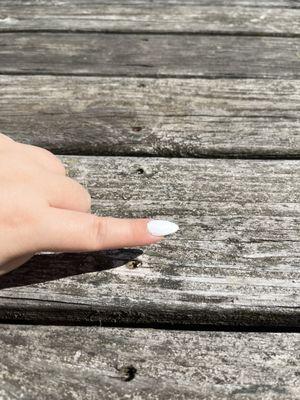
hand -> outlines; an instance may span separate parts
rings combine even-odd
[[[0,275],[8,272],[24,263],[36,253],[43,251],[63,252],[90,251],[146,245],[160,241],[163,235],[175,232],[179,228],[174,224],[164,221],[159,221],[144,219],[131,219],[102,218],[90,213],[91,198],[86,189],[77,182],[66,176],[65,168],[58,158],[46,150],[33,146],[18,143],[0,133]]]

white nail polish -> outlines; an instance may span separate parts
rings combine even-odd
[[[148,222],[147,227],[150,234],[154,236],[164,236],[175,233],[179,228],[177,224],[164,220],[152,220]]]

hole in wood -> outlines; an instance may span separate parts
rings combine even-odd
[[[141,175],[144,174],[145,170],[141,167],[137,169],[136,172]]]
[[[141,266],[142,265],[142,261],[138,260],[131,260],[133,261],[129,261],[126,265],[128,269],[135,269]]]
[[[132,127],[132,130],[135,132],[140,132],[142,129],[142,127],[138,126],[134,127]]]
[[[122,381],[128,382],[134,379],[137,372],[137,370],[134,366],[130,365],[126,366],[123,366],[117,369],[119,372],[121,376],[122,377],[120,377]]]

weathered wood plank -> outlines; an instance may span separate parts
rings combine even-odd
[[[31,263],[8,275],[1,278],[0,320],[23,320],[101,323],[195,325],[224,325],[262,327],[300,327],[299,289],[300,285],[299,261],[300,253],[300,161],[211,160],[99,157],[64,157],[69,173],[89,188],[93,198],[93,210],[99,214],[130,217],[164,217],[180,223],[181,231],[160,244],[146,248],[142,251],[132,250],[103,253],[66,255],[38,255]],[[133,270],[130,260],[139,259]]]
[[[41,146],[60,154],[115,155],[137,155],[195,157],[203,156],[276,157],[300,157],[300,122],[299,115],[300,93],[300,82],[296,80],[222,80],[125,78],[42,77],[24,77],[0,76],[0,130],[16,140]]]
[[[172,77],[245,78],[300,78],[300,42],[298,38],[250,37],[179,35],[143,34],[113,34],[89,33],[88,35],[80,33],[35,33],[1,33],[0,38],[0,74],[23,74],[93,75],[124,76]]]
[[[0,325],[0,397],[6,400],[18,398],[69,399],[94,399],[98,398],[113,399],[205,399],[274,399],[295,400],[299,398],[300,377],[299,370],[300,354],[299,350],[300,340],[299,334],[259,333],[191,332],[79,327],[56,327]]]
[[[140,6],[138,5],[151,6],[160,6],[168,4],[173,5],[207,6],[221,7],[228,6],[228,0],[151,0],[151,5],[145,0],[110,0],[109,2],[106,0],[72,0],[72,4],[77,6],[86,7],[87,5],[91,6],[100,5],[110,5],[110,4],[122,6],[131,5]],[[241,6],[241,7],[264,8],[286,8],[295,9],[300,8],[298,0],[231,0],[230,5],[234,7]],[[63,7],[70,4],[70,0],[26,0],[26,3],[22,0],[0,0],[0,5],[5,6],[13,5],[16,7],[27,5],[36,6],[46,6],[50,4],[54,7],[60,5]]]
[[[258,35],[300,35],[300,15],[299,4],[293,3],[291,8],[286,8],[289,2],[282,2],[274,8],[273,2],[256,3],[234,2],[218,2],[196,1],[198,2],[182,1],[178,2],[170,1],[159,2],[139,1],[114,2],[100,1],[89,2],[68,0],[64,1],[39,1],[33,0],[25,2],[6,0],[0,2],[0,31],[32,30],[65,31],[124,32],[165,32],[214,33]]]

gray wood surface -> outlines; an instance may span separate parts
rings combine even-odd
[[[259,35],[300,35],[300,16],[299,3],[286,1],[276,2],[249,2],[237,1],[233,2],[195,1],[156,1],[149,4],[149,0],[118,2],[99,1],[80,1],[68,0],[62,2],[58,0],[50,1],[19,1],[5,0],[0,2],[0,31],[32,30],[65,31],[127,32],[170,32],[179,33],[183,32],[198,33],[213,33]]]
[[[137,155],[194,157],[205,156],[272,157],[300,157],[300,84],[298,80],[230,80],[122,78],[116,78],[27,76],[23,77],[0,76],[0,128],[2,132],[9,135],[16,140],[41,146],[60,154],[115,155]]]
[[[90,190],[93,200],[93,211],[100,215],[132,217],[164,217],[178,222],[181,230],[160,244],[142,249],[113,251],[105,253],[40,255],[27,265],[1,279],[0,320],[55,321],[81,323],[158,324],[199,326],[203,324],[216,325],[300,328],[299,282],[300,161],[213,160],[106,157],[64,157],[70,176],[75,177]],[[135,259],[139,261],[134,265],[130,262]]]
[[[199,400],[210,399],[215,400],[228,399],[239,400],[243,399],[294,400],[299,399],[300,377],[299,369],[300,355],[299,349],[300,335],[288,333],[187,332],[169,331],[72,327],[13,326],[0,325],[0,397],[6,400],[19,399],[72,399],[76,400],[107,399],[195,399]]]
[[[0,0],[0,129],[14,139],[43,146],[60,154],[81,154],[90,156],[62,156],[70,174],[88,188],[93,198],[93,211],[100,215],[166,218],[177,222],[182,230],[160,244],[142,249],[130,249],[93,253],[61,254],[40,254],[24,266],[0,279],[0,399],[135,399],[241,399],[296,400],[300,398],[299,333],[262,333],[213,332],[142,329],[146,327],[187,329],[276,330],[299,332],[300,326],[300,227],[300,160],[242,160],[119,157],[129,155],[174,157],[262,157],[299,158],[300,3],[292,0],[186,0],[123,0],[50,0]],[[60,326],[4,325],[19,323],[64,324]],[[114,328],[65,325],[118,325]],[[116,157],[94,157],[90,155],[112,155]]]
[[[136,34],[115,34],[93,33],[86,34],[78,33],[35,33],[1,33],[0,38],[0,73],[21,74],[88,75],[165,77],[254,78],[291,78],[295,79],[300,77],[300,38],[223,36],[217,35],[208,36],[186,35]]]

